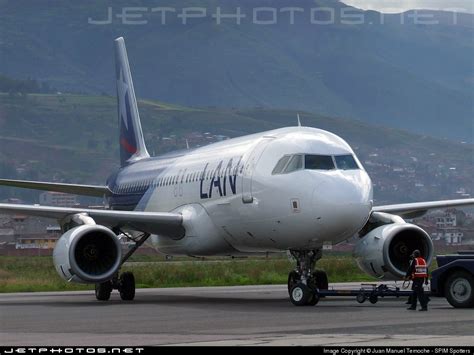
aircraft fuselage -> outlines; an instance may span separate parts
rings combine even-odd
[[[216,143],[203,147],[141,160],[123,167],[108,179],[108,187],[113,192],[108,201],[110,208],[114,209],[161,212],[179,212],[185,216],[193,216],[186,228],[186,236],[178,241],[167,237],[153,236],[152,240],[160,252],[176,255],[230,255],[245,253],[319,248],[325,242],[337,243],[346,240],[359,231],[368,220],[372,206],[372,186],[370,178],[347,143],[338,136],[322,130],[304,127],[291,127],[245,136]],[[278,171],[286,163],[286,171]]]

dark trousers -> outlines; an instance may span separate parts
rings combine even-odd
[[[424,279],[422,278],[414,278],[413,281],[412,288],[413,292],[411,298],[411,302],[412,300],[411,307],[416,309],[417,304],[418,299],[422,308],[427,308],[427,301],[426,297],[424,293],[423,285]]]

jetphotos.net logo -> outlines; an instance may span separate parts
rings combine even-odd
[[[102,14],[88,17],[88,24],[97,26],[114,25],[124,25],[131,26],[179,24],[184,25],[194,24],[204,20],[211,21],[217,25],[226,24],[233,24],[237,25],[248,24],[260,26],[308,24],[315,25],[331,25],[335,24],[348,25],[367,25],[391,23],[423,25],[437,25],[441,23],[435,12],[424,10],[416,10],[395,14],[388,14],[376,12],[366,12],[350,7],[333,8],[329,7],[313,7],[309,8],[295,7],[257,7],[244,9],[240,7],[228,8],[217,7],[213,8],[202,7],[106,7]],[[464,12],[466,9],[456,8],[441,9],[449,16],[443,16],[444,23],[459,24],[459,12]]]

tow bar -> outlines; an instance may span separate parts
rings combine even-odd
[[[316,291],[317,295],[320,297],[343,296],[356,297],[357,302],[364,303],[368,299],[370,303],[374,304],[378,302],[379,298],[390,297],[397,297],[410,296],[413,292],[410,290],[401,290],[397,285],[375,284],[363,283],[359,289],[345,290],[334,290],[336,289],[320,290]],[[425,291],[425,295],[430,296],[430,291]]]

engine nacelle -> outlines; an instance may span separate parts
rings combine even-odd
[[[111,279],[119,269],[122,256],[122,250],[120,242],[116,235],[109,229],[103,226],[97,225],[82,225],[71,229],[61,236],[57,242],[53,254],[54,264],[59,275],[65,280],[80,283],[100,283]]]
[[[432,241],[429,235],[421,228],[415,225],[406,223],[392,223],[375,228],[362,238],[356,245],[354,249],[354,256],[360,268],[365,272],[377,278],[387,280],[398,280],[404,277],[409,266],[411,253],[416,249],[420,250],[421,256],[430,264],[433,257],[434,250]]]

